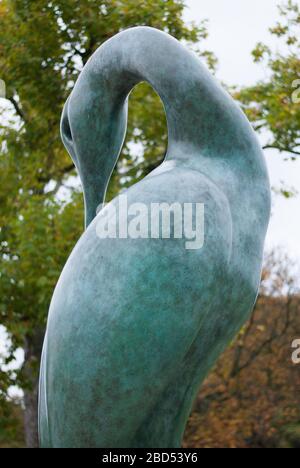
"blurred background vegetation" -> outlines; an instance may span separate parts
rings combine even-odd
[[[39,362],[48,309],[54,287],[64,264],[83,229],[83,207],[81,191],[73,165],[60,140],[59,123],[62,107],[86,61],[99,45],[123,29],[138,25],[153,26],[168,32],[194,49],[213,72],[217,63],[213,53],[206,49],[207,24],[186,24],[183,19],[184,1],[178,0],[34,0],[0,0],[0,78],[6,82],[8,105],[1,110],[0,121],[0,264],[0,323],[2,327],[0,353],[0,447],[37,447],[37,402]],[[273,251],[266,260],[260,296],[252,318],[220,360],[201,390],[189,422],[184,443],[186,447],[300,447],[300,381],[299,368],[291,363],[291,342],[300,336],[300,297],[295,266],[282,254]],[[267,131],[270,136],[267,147],[277,148],[293,159],[300,156],[300,108],[292,98],[292,83],[300,77],[300,12],[298,2],[286,1],[280,8],[282,21],[270,30],[279,42],[286,44],[284,55],[259,43],[253,51],[253,60],[260,62],[268,69],[268,79],[249,88],[230,90],[244,109],[257,131]],[[166,121],[162,105],[158,97],[148,85],[140,84],[131,95],[127,138],[109,187],[108,198],[112,197],[147,174],[163,160],[167,145]],[[284,188],[282,196],[293,196]]]

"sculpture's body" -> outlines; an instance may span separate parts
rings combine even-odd
[[[255,302],[260,279],[264,238],[269,218],[270,202],[269,185],[263,156],[254,134],[247,120],[228,95],[223,91],[196,57],[170,36],[149,28],[134,28],[118,35],[103,45],[87,63],[65,107],[62,123],[63,139],[78,169],[84,188],[87,228],[67,262],[55,291],[51,305],[42,361],[40,391],[40,438],[42,447],[179,447],[193,400],[203,379],[222,351],[247,319]],[[205,244],[201,250],[185,250],[185,240],[129,239],[98,239],[96,232],[96,208],[103,200],[110,175],[119,155],[126,129],[127,97],[134,85],[143,80],[149,82],[162,98],[166,111],[169,130],[169,147],[165,162],[149,176],[128,190],[128,202],[205,203]]]

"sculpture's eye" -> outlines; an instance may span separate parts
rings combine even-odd
[[[77,161],[77,157],[76,157],[74,145],[72,132],[69,120],[68,111],[68,100],[64,108],[61,121],[61,134],[63,142],[73,161],[75,164]]]
[[[62,119],[62,128],[61,126],[62,134],[63,138],[67,141],[65,142],[70,144],[72,141],[72,134],[69,122],[69,118],[68,117],[67,112],[65,112]]]

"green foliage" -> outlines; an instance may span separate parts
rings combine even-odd
[[[23,412],[20,404],[10,401],[4,399],[0,401],[0,448],[21,448],[25,446],[23,427]]]
[[[1,175],[0,196],[1,211],[0,216],[0,321],[8,330],[12,339],[11,360],[15,347],[25,347],[35,371],[38,367],[40,348],[39,338],[44,327],[51,296],[61,270],[83,228],[83,209],[81,195],[78,190],[70,187],[70,177],[75,175],[74,167],[60,140],[59,125],[62,107],[84,64],[98,46],[121,30],[138,25],[146,25],[159,28],[190,44],[198,43],[207,36],[205,24],[187,26],[182,19],[184,4],[183,0],[34,0],[1,0],[0,5],[0,76],[6,83],[9,108],[2,108],[0,130],[0,171]],[[131,184],[149,172],[164,156],[167,145],[167,132],[164,112],[158,96],[144,83],[133,92],[130,103],[130,120],[126,143],[109,189],[109,198],[113,196],[123,187]],[[1,372],[0,377],[0,388],[4,393],[13,379],[10,374]],[[214,57],[206,51],[202,52],[210,64],[214,65]],[[18,383],[25,388],[24,373],[18,373]],[[140,147],[139,155],[132,149],[134,144]]]
[[[245,109],[256,130],[270,132],[270,139],[264,148],[275,148],[282,152],[287,152],[289,158],[294,159],[300,156],[300,98],[300,58],[300,8],[298,2],[290,0],[279,8],[283,20],[270,30],[271,34],[279,39],[275,52],[265,45],[259,43],[253,52],[254,60],[266,67],[268,79],[248,88],[240,90],[236,95]]]
[[[290,424],[286,426],[284,426],[281,430],[281,447],[279,448],[300,448],[300,423],[296,424]]]

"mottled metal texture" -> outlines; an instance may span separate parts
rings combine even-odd
[[[62,138],[78,170],[84,189],[87,228],[69,258],[56,287],[50,309],[41,367],[39,414],[40,441],[42,447],[142,447],[146,448],[179,447],[192,404],[200,385],[220,354],[249,317],[256,299],[260,279],[264,241],[270,214],[270,188],[264,157],[255,135],[245,116],[193,53],[167,34],[147,27],[138,27],[120,33],[99,48],[85,66],[64,109],[62,120]],[[169,145],[165,162],[147,177],[127,191],[129,202],[205,203],[205,243],[201,250],[186,250],[182,239],[98,239],[96,232],[96,208],[104,199],[107,186],[121,149],[126,131],[128,95],[135,85],[142,81],[150,83],[162,99],[166,111],[169,134]]]

